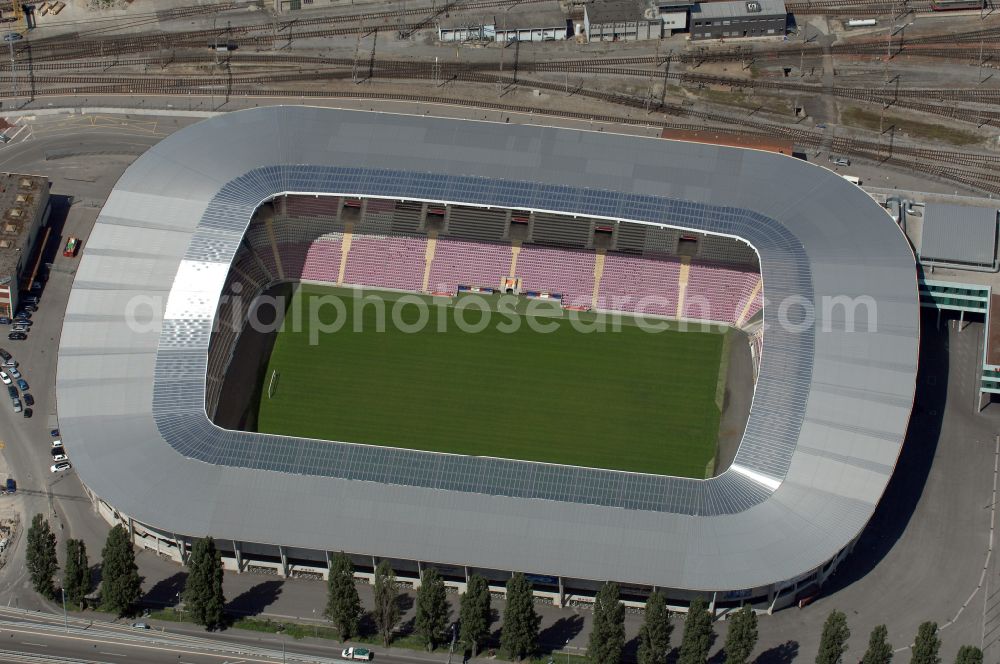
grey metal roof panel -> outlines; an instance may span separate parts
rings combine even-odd
[[[782,581],[823,564],[862,529],[883,490],[905,433],[916,373],[918,308],[912,253],[898,229],[864,192],[824,169],[779,155],[711,146],[559,129],[295,107],[276,107],[228,114],[184,129],[154,147],[123,175],[110,199],[139,205],[116,203],[97,220],[98,252],[84,255],[72,293],[60,349],[58,389],[62,430],[81,477],[96,493],[137,519],[178,532],[326,550],[342,549],[423,560],[697,589],[751,588]],[[258,202],[283,191],[408,197],[576,213],[673,225],[743,237],[760,252],[768,329],[750,420],[733,469],[706,481],[379,448],[220,430],[204,415],[204,376],[209,326],[236,244]],[[837,311],[793,332],[778,324],[781,302],[792,296],[821,309],[825,297],[869,295],[878,306],[878,329],[852,333],[824,332],[823,321],[843,322]],[[137,290],[170,297],[148,330],[128,325],[121,307]],[[150,227],[150,241],[169,237],[165,254],[149,257],[114,254],[118,238],[148,247],[132,229]],[[80,382],[85,374],[109,385],[97,395]],[[842,425],[847,407],[859,413],[850,426]]]
[[[997,259],[997,235],[998,209],[941,203],[928,203],[924,212],[920,252],[922,260],[961,263],[985,266],[993,265]]]
[[[732,17],[745,18],[753,18],[786,15],[787,11],[784,0],[729,0],[724,1],[699,2],[691,10],[692,18],[700,19],[711,18],[728,18]],[[750,1],[760,6],[760,11],[750,11],[748,7]]]

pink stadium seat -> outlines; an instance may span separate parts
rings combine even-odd
[[[504,277],[508,276],[511,263],[511,247],[507,245],[447,240],[438,240],[428,286],[430,290],[454,292],[459,285],[499,288]]]
[[[413,238],[367,235],[355,235],[349,252],[345,274],[345,283],[353,285],[366,285],[414,291],[419,291],[422,286],[426,240],[421,238]]]
[[[756,283],[757,275],[727,268],[691,263],[683,313],[684,318],[734,323],[739,316]]]
[[[604,309],[669,317],[675,317],[678,297],[679,263],[669,260],[650,259],[611,254],[606,259],[599,290],[598,307]]]
[[[303,266],[302,278],[308,280],[335,283],[338,276],[341,259],[341,238],[323,237],[312,243],[308,247]]]
[[[516,276],[520,277],[522,290],[538,290],[564,294],[564,304],[583,305],[589,306],[593,287],[595,256],[594,252],[573,251],[526,246],[521,249],[516,269]]]

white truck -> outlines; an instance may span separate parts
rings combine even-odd
[[[341,654],[342,659],[361,661],[371,661],[373,657],[373,653],[369,649],[350,647],[343,650]]]

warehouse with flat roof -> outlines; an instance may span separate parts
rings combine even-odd
[[[787,27],[787,12],[784,0],[730,0],[719,2],[699,2],[691,9],[690,20],[691,40],[737,38],[770,37],[784,37]]]

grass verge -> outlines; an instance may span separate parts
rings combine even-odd
[[[941,141],[958,146],[965,146],[980,143],[983,137],[978,134],[951,126],[908,119],[903,117],[887,114],[884,118],[884,124],[880,125],[880,113],[857,107],[850,107],[841,112],[841,123],[874,131],[895,126],[897,130],[915,138]]]

